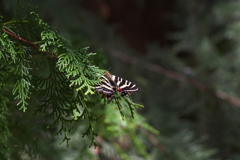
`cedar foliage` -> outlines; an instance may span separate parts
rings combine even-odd
[[[176,10],[174,15],[168,13],[166,19],[170,19],[180,31],[168,34],[176,43],[169,48],[153,44],[149,44],[148,52],[144,59],[133,66],[126,63],[122,63],[120,58],[111,58],[111,52],[105,57],[101,54],[95,55],[95,62],[102,66],[107,58],[111,59],[111,72],[118,75],[134,74],[142,92],[133,96],[144,103],[145,108],[142,112],[152,125],[159,129],[161,134],[154,139],[151,134],[145,135],[145,130],[134,130],[145,121],[135,112],[135,119],[127,118],[128,110],[124,121],[115,117],[120,115],[113,111],[111,105],[103,108],[101,104],[92,110],[101,115],[95,128],[101,135],[101,149],[100,159],[114,158],[119,159],[177,159],[201,160],[212,159],[239,159],[239,111],[237,99],[229,97],[220,97],[216,96],[217,91],[221,91],[228,95],[239,97],[239,51],[239,19],[239,1],[231,1],[225,2],[217,0],[209,1],[202,1],[178,0],[175,4]],[[33,116],[24,115],[26,121],[24,125],[17,123],[23,115],[18,112],[12,112],[13,108],[9,103],[11,88],[6,81],[1,99],[2,105],[1,124],[5,134],[1,138],[2,155],[14,155],[9,146],[9,138],[12,133],[11,144],[28,144],[28,147],[18,145],[16,155],[24,149],[29,155],[31,146],[40,155],[46,159],[62,159],[71,156],[77,159],[89,159],[89,139],[82,139],[80,134],[88,125],[76,125],[71,133],[71,150],[66,150],[64,145],[58,145],[59,138],[49,136],[49,132],[45,132],[46,126],[50,126],[50,134],[56,130],[50,124],[48,120],[42,123]],[[77,43],[80,41],[91,46],[100,47],[108,50],[113,48],[129,52],[124,46],[122,41],[115,41],[112,34],[108,32],[112,27],[107,26],[100,20],[75,6],[69,4],[63,7],[56,1],[41,3],[39,8],[44,7],[47,11],[51,10],[51,16],[61,17],[61,22],[58,18],[53,24],[72,40]],[[147,154],[144,158],[137,153],[129,143],[118,143],[130,147],[123,150],[117,145],[111,145],[116,141],[116,137],[122,136],[123,142],[128,142],[130,134],[135,144],[140,140],[146,145]],[[149,63],[158,65],[168,69],[165,71],[176,71],[182,75],[180,79],[169,77],[164,74],[160,74],[146,67]],[[202,90],[184,80],[193,78],[208,88],[207,90]],[[39,135],[33,142],[41,145],[35,146],[25,139],[20,140],[26,136],[33,137]],[[38,129],[34,124],[26,123],[34,120],[38,123]],[[144,10],[144,1],[133,1],[141,3],[141,10]],[[19,139],[19,127],[24,133]],[[100,123],[101,116],[106,118],[104,123]],[[78,116],[77,110],[73,110],[73,115]],[[119,129],[119,126],[124,127],[133,126],[126,129]],[[48,17],[49,12],[40,12]],[[31,112],[32,107],[28,107],[27,112]],[[51,155],[47,154],[51,147]],[[8,64],[2,68],[8,69]],[[81,145],[76,142],[81,139]],[[12,139],[15,135],[17,140]],[[78,154],[74,157],[72,153]],[[42,67],[46,67],[45,62]],[[123,111],[127,108],[123,107]]]
[[[81,135],[87,139],[77,143],[76,144],[81,153],[74,158],[87,159],[94,157],[93,153],[89,153],[88,147],[97,146],[95,139],[98,134],[96,130],[104,137],[109,140],[108,145],[113,147],[114,156],[122,157],[122,159],[129,159],[129,155],[125,154],[123,150],[117,142],[113,143],[115,138],[126,137],[136,148],[135,152],[138,153],[139,158],[148,156],[147,155],[142,142],[138,140],[137,131],[139,127],[152,133],[158,133],[154,129],[150,127],[140,115],[134,115],[134,109],[142,105],[135,104],[128,98],[123,98],[116,93],[115,97],[111,104],[117,108],[120,114],[112,114],[113,110],[106,113],[114,115],[114,117],[105,115],[104,109],[106,105],[106,100],[103,100],[100,95],[96,93],[94,86],[100,82],[99,78],[105,71],[92,64],[91,58],[95,53],[89,53],[87,47],[78,48],[73,46],[40,18],[37,13],[33,12],[31,8],[18,6],[17,11],[13,19],[9,21],[1,21],[0,26],[0,57],[1,65],[0,82],[1,90],[0,94],[1,104],[1,112],[0,116],[1,124],[1,148],[0,155],[2,159],[60,159],[61,155],[61,148],[57,147],[55,143],[61,143],[65,142],[69,148],[71,136],[76,136]],[[114,127],[120,125],[125,132],[119,132],[119,128]],[[62,137],[59,139],[53,136],[53,135]],[[120,116],[124,121],[123,126]],[[127,114],[127,109],[131,110]],[[110,134],[112,138],[107,138]],[[50,154],[47,150],[51,150]],[[120,119],[116,121],[113,119]]]

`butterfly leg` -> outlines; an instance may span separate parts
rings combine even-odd
[[[112,100],[113,98],[113,95],[108,95],[101,93],[105,99],[106,97],[108,101],[109,104]]]
[[[128,92],[121,92],[121,96],[124,97],[124,96],[128,96],[132,93]]]

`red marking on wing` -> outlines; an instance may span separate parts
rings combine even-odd
[[[120,92],[125,92],[119,88],[117,90]]]

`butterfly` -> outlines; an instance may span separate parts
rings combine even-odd
[[[114,95],[116,91],[120,92],[122,97],[126,96],[129,96],[131,93],[136,92],[139,90],[137,86],[133,83],[122,78],[118,77],[114,75],[112,75],[108,72],[105,72],[101,77],[102,82],[96,85],[95,88],[98,92],[108,99],[108,103],[109,102],[113,99],[113,95]]]

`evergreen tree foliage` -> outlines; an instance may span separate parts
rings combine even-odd
[[[95,91],[95,85],[100,82],[99,78],[105,71],[92,64],[91,58],[96,53],[89,53],[87,47],[78,48],[73,46],[40,18],[32,9],[18,6],[18,9],[13,19],[9,21],[1,21],[0,40],[0,54],[1,68],[0,79],[1,91],[0,97],[1,101],[0,116],[1,147],[0,156],[4,159],[60,159],[65,156],[59,151],[67,149],[55,146],[57,142],[66,142],[69,148],[71,137],[80,135],[86,139],[73,143],[73,147],[80,153],[75,156],[75,159],[88,159],[95,156],[88,147],[97,146],[95,141],[96,137],[99,133],[108,140],[105,144],[111,147],[114,154],[109,156],[106,152],[105,157],[117,156],[127,160],[132,155],[137,155],[138,158],[146,158],[147,154],[142,142],[138,140],[137,131],[140,129],[156,134],[157,132],[146,123],[144,118],[137,114],[135,116],[135,109],[142,106],[134,103],[128,98],[124,98],[116,93],[115,98],[112,103],[107,105],[106,101]],[[117,142],[113,143],[117,139],[121,142],[121,137],[130,141],[131,145],[137,149],[131,149],[134,153],[126,154],[123,149]],[[60,135],[60,139],[51,135]],[[119,110],[119,115],[113,107]],[[108,107],[109,111],[102,111]]]
[[[38,15],[30,10],[24,12],[19,7],[14,19],[9,21],[8,12],[2,12],[5,16],[1,18],[0,42],[1,46],[0,99],[1,103],[0,122],[0,157],[15,159],[88,159],[93,158],[104,159],[132,159],[191,160],[224,159],[238,160],[240,156],[239,135],[239,73],[239,22],[238,18],[239,1],[206,0],[202,1],[178,0],[174,2],[175,10],[162,14],[171,24],[164,25],[174,25],[177,31],[165,34],[174,42],[168,47],[163,47],[156,42],[148,44],[147,54],[141,56],[127,47],[122,40],[117,39],[113,32],[124,23],[105,24],[106,19],[100,19],[92,14],[85,11],[81,6],[83,1],[53,1],[39,3],[39,14],[60,32],[58,33],[40,20]],[[146,106],[139,111],[161,134],[156,135],[157,131],[150,127],[142,116],[134,110],[140,106],[116,94],[113,102],[108,104],[94,91],[94,84],[99,83],[99,78],[104,71],[95,66],[100,66],[119,76],[130,80],[134,77],[134,82],[139,85],[140,93],[133,96],[136,101]],[[130,1],[137,4],[139,13],[149,13],[148,5],[155,1]],[[143,26],[137,26],[147,33],[152,24],[146,18]],[[15,6],[8,1],[3,1],[3,10]],[[120,1],[100,1],[106,4],[119,4]],[[94,149],[88,147],[93,143],[100,144]],[[69,148],[60,143],[68,140]],[[67,38],[71,43],[67,42],[60,34]],[[99,54],[90,53],[93,50]],[[142,17],[135,17],[137,21]],[[135,11],[132,7],[131,14]],[[51,136],[55,134],[60,136]]]

